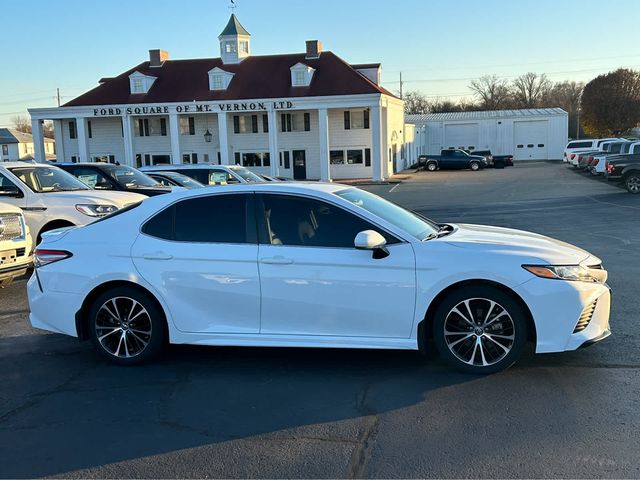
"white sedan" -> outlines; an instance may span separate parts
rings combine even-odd
[[[467,372],[490,373],[510,366],[520,356],[527,341],[533,342],[537,352],[557,352],[577,349],[609,336],[610,293],[600,260],[581,249],[540,235],[510,229],[473,225],[438,225],[365,191],[336,184],[270,183],[186,191],[152,198],[81,228],[71,228],[46,235],[35,253],[35,271],[27,286],[33,327],[92,340],[100,354],[118,364],[131,365],[146,361],[160,352],[165,343],[207,345],[421,349],[433,343],[449,363]]]

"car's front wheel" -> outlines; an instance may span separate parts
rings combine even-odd
[[[636,194],[640,193],[640,173],[631,173],[625,177],[624,184],[627,191],[633,194]]]
[[[480,169],[480,165],[479,163],[474,161],[470,163],[470,169],[473,171],[478,171]]]
[[[436,346],[441,356],[451,365],[461,371],[478,374],[489,374],[508,368],[519,358],[525,346],[527,335],[527,328],[525,315],[520,306],[512,297],[501,290],[490,286],[479,285],[463,287],[449,294],[440,304],[435,313],[433,333]]]
[[[436,162],[428,162],[426,166],[426,169],[431,172],[432,172],[436,171],[438,167]]]
[[[88,325],[91,338],[98,353],[111,362],[122,365],[136,365],[149,360],[159,354],[163,348],[166,331],[166,324],[162,313],[155,302],[146,294],[134,288],[128,287],[117,287],[104,292],[97,297],[90,307],[88,317]]]

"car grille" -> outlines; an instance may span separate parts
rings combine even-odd
[[[580,316],[575,328],[573,332],[574,334],[582,331],[587,328],[593,316],[596,306],[597,300],[590,304],[586,307],[585,307]]]
[[[16,239],[22,237],[22,226],[21,217],[16,214],[0,214],[0,241],[8,241]]]

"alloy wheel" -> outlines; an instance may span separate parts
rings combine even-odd
[[[97,340],[102,348],[111,355],[120,358],[131,358],[139,355],[148,347],[152,333],[152,322],[149,313],[141,303],[129,297],[119,296],[107,300],[97,311],[94,326]]]
[[[626,181],[626,186],[628,191],[635,194],[640,193],[640,177],[633,175],[635,176],[630,176]]]
[[[515,323],[507,310],[495,301],[484,298],[471,298],[462,301],[453,307],[446,316],[444,324],[444,337],[447,347],[455,357],[466,364],[477,367],[488,367],[501,361],[511,352],[515,341]]]
[[[435,171],[437,167],[435,163],[430,163],[427,165],[427,169],[430,171]]]
[[[474,162],[472,162],[470,166],[471,170],[475,171],[479,170],[479,166],[478,163]]]

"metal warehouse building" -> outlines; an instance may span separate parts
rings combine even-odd
[[[490,149],[495,155],[513,155],[515,160],[560,160],[568,138],[568,113],[560,108],[533,109],[436,113],[406,116],[406,122],[416,125],[416,137],[415,144],[419,154],[438,154],[442,149],[457,148],[472,150],[483,150]]]

